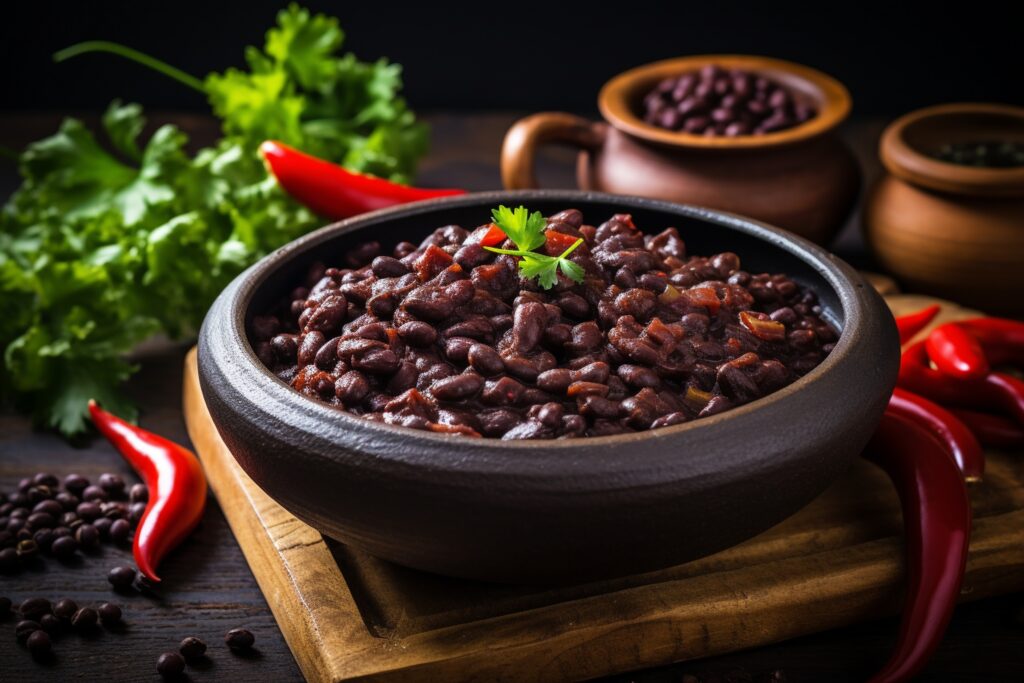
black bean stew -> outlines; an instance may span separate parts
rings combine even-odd
[[[375,240],[348,252],[341,267],[312,266],[306,279],[277,309],[254,317],[249,330],[257,355],[266,366],[300,392],[370,420],[438,432],[508,439],[568,438],[626,433],[673,425],[728,410],[779,389],[817,366],[834,346],[838,333],[821,317],[815,294],[782,274],[752,274],[743,270],[738,255],[727,252],[708,257],[689,256],[675,227],[652,236],[641,233],[626,214],[617,214],[597,227],[585,225],[581,212],[570,208],[548,218],[545,249],[554,256],[580,236],[586,240],[570,257],[586,270],[582,285],[562,277],[550,291],[520,277],[515,256],[493,254],[480,245],[496,229],[486,225],[472,232],[455,225],[439,228],[418,246],[403,241],[387,256]]]

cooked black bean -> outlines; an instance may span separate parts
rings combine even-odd
[[[504,369],[504,364],[498,352],[492,347],[481,343],[471,345],[467,353],[467,360],[470,366],[482,374],[488,376],[500,374]]]
[[[399,260],[395,258],[387,256],[377,256],[371,264],[371,268],[375,276],[380,279],[389,278],[397,278],[409,272],[409,268]]]
[[[370,387],[369,383],[364,375],[357,371],[350,371],[341,376],[335,383],[335,394],[345,405],[354,405],[359,403],[370,392]]]
[[[467,399],[477,394],[483,386],[484,381],[479,375],[471,374],[462,374],[445,378],[434,383],[431,389],[433,396],[439,400],[448,401],[455,401]]]
[[[260,361],[299,391],[379,422],[435,431],[510,439],[563,438],[614,434],[678,424],[752,401],[797,379],[820,362],[834,346],[839,336],[822,318],[817,296],[785,275],[743,271],[739,256],[729,251],[704,257],[689,255],[677,229],[669,227],[649,236],[639,231],[628,214],[618,214],[596,227],[584,224],[581,212],[570,209],[549,217],[546,229],[585,240],[572,258],[587,273],[582,284],[561,280],[549,291],[520,276],[517,257],[487,251],[460,226],[435,229],[418,247],[404,242],[384,256],[375,242],[348,252],[345,268],[312,267],[306,281],[285,294],[277,306],[254,317],[249,330]],[[698,74],[658,89],[658,101],[686,91],[670,108],[678,124],[706,134],[753,134],[808,115],[787,92],[768,82],[760,90],[749,76],[720,70],[711,81]],[[53,499],[50,479],[26,480],[19,494],[39,509],[20,512],[22,503],[7,510],[4,532],[15,542],[28,528],[43,531],[49,521],[75,527],[75,537],[94,535],[83,525],[96,525],[98,536],[125,539],[145,502],[133,500],[132,508],[95,493],[123,499],[123,489],[113,492],[76,481],[76,498]],[[685,399],[688,388],[697,389],[706,400]],[[77,510],[66,520],[57,510]]]

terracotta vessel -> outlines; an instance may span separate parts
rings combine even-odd
[[[240,275],[220,296],[208,314],[199,337],[199,375],[204,399],[223,439],[251,479],[296,516],[334,538],[400,564],[445,575],[517,583],[567,582],[647,571],[706,555],[756,535],[804,506],[843,473],[871,435],[894,385],[900,356],[895,324],[882,299],[854,270],[818,246],[769,226],[708,210],[651,200],[572,191],[485,192],[422,202],[370,213],[325,228],[280,248]],[[631,213],[639,227],[654,232],[676,225],[694,254],[736,251],[751,270],[787,273],[817,292],[825,315],[842,330],[836,348],[819,366],[792,384],[761,399],[714,416],[653,431],[583,439],[511,441],[443,435],[365,420],[300,394],[264,368],[247,339],[246,323],[285,293],[316,259],[330,263],[370,236],[389,246],[406,239],[418,242],[438,225],[479,225],[498,204],[524,205],[547,214],[573,206],[594,222],[619,212]]]
[[[976,168],[933,159],[929,153],[948,143],[991,141],[1024,142],[1024,108],[991,104],[950,104],[918,110],[895,121],[884,131],[878,152],[888,173],[870,190],[863,215],[866,238],[880,264],[912,290],[932,294],[988,311],[1024,316],[1024,168]]]
[[[850,151],[834,132],[850,111],[851,99],[845,88],[831,77],[802,65],[763,57],[732,55],[703,55],[666,60],[629,70],[608,82],[600,92],[598,103],[606,122],[593,122],[568,113],[549,112],[532,115],[515,123],[505,137],[500,165],[506,189],[537,188],[533,167],[537,149],[546,144],[564,144],[580,149],[576,177],[581,188],[699,205],[744,215],[782,227],[821,244],[827,244],[844,222],[861,186],[859,169]],[[801,125],[774,133],[733,137],[708,137],[663,129],[644,122],[640,115],[643,97],[663,79],[695,71],[708,64],[757,72],[790,89],[797,100],[813,105],[819,114]]]

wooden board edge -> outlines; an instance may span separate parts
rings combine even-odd
[[[238,477],[245,476],[238,466],[218,459],[203,456],[216,449],[225,448],[205,406],[198,383],[197,352],[194,347],[185,357],[183,406],[188,433],[206,471],[209,483],[236,538],[247,538],[250,542],[239,544],[254,576],[304,677],[312,683],[331,683],[337,679],[316,643],[321,640],[318,627],[310,613],[288,604],[289,597],[280,595],[280,585],[295,587],[295,595],[301,595],[295,578],[255,511],[256,507]],[[332,560],[325,543],[321,540],[304,549],[311,562],[325,563]],[[351,604],[350,618],[361,619],[346,586],[334,587],[336,604],[341,608]],[[243,496],[245,500],[232,501]]]

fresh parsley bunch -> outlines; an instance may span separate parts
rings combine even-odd
[[[319,225],[318,218],[283,194],[263,167],[256,149],[264,139],[277,138],[306,152],[341,163],[352,170],[407,182],[426,147],[427,132],[400,98],[400,68],[383,60],[367,64],[339,51],[344,36],[336,20],[292,6],[278,14],[277,26],[268,31],[264,49],[247,48],[248,71],[231,69],[200,80],[135,51],[109,43],[86,43],[59,54],[59,59],[97,50],[117,53],[140,62],[205,93],[222,124],[223,136],[213,147],[188,155],[185,135],[174,126],[163,125],[147,140],[141,139],[145,121],[140,105],[113,102],[102,118],[103,136],[96,136],[78,120],[66,119],[56,134],[29,146],[18,159],[23,184],[0,211],[0,399],[31,411],[39,423],[73,438],[86,430],[86,402],[93,397],[120,415],[134,416],[134,407],[119,393],[119,385],[136,370],[125,355],[139,343],[160,331],[175,339],[195,332],[211,302],[235,275],[269,251]]]
[[[540,286],[546,290],[555,286],[559,270],[567,277],[578,283],[584,280],[584,268],[567,258],[584,240],[579,238],[558,256],[550,256],[533,251],[546,243],[545,231],[546,220],[540,212],[531,213],[522,205],[513,210],[502,205],[492,211],[492,217],[494,222],[516,246],[515,250],[488,247],[484,248],[496,253],[520,256],[519,266],[522,276],[529,279],[537,278]]]

